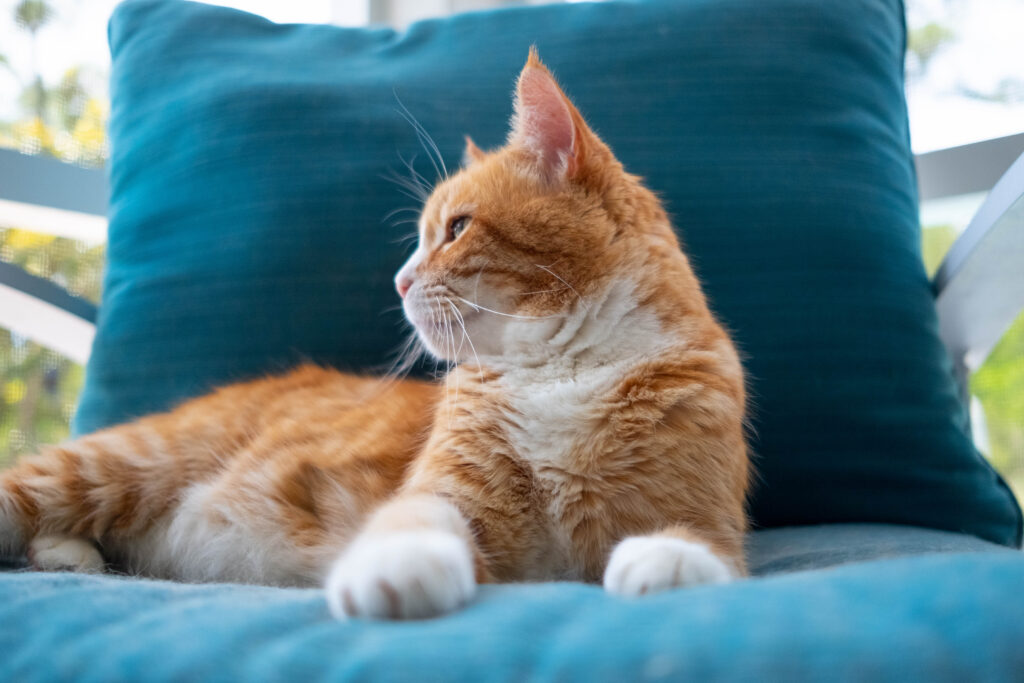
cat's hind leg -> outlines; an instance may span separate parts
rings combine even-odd
[[[43,449],[39,454],[20,457],[10,469],[0,472],[0,557],[15,559],[31,555],[40,569],[67,568],[98,570],[103,562],[93,543],[103,547],[133,542],[174,508],[180,491],[196,478],[220,466],[206,448],[196,454],[173,443],[153,420],[144,420]]]

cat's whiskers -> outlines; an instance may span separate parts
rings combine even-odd
[[[423,354],[425,350],[416,332],[412,330],[387,368],[382,371],[380,381],[368,386],[361,396],[361,401],[368,401],[374,399],[406,377],[419,359]]]
[[[442,309],[439,300],[431,298],[430,302],[431,338],[435,347],[439,350],[438,354],[444,362],[444,379],[446,387],[448,380],[448,367],[447,354],[445,350],[447,340],[443,335],[444,330]],[[449,402],[447,396],[447,392],[445,392],[444,408],[450,419]]]
[[[526,292],[520,292],[516,295],[520,296],[524,296],[538,294],[551,293],[555,293],[571,289],[567,286],[563,286],[563,287],[548,289],[528,291]]]
[[[430,339],[435,340],[439,339],[440,335],[440,321],[432,306],[431,305],[430,318],[431,332]]]
[[[403,166],[409,171],[409,177],[404,177],[394,169],[389,169],[388,173],[379,175],[380,177],[398,186],[400,192],[416,202],[416,206],[399,208],[389,213],[383,220],[385,221],[395,215],[408,211],[419,213],[421,207],[427,200],[432,193],[434,188],[414,167],[415,154],[409,162],[398,152],[398,157]]]
[[[388,212],[381,220],[385,222],[394,217],[403,213],[410,212],[419,215],[421,209],[418,207],[400,207]]]
[[[550,266],[545,266],[537,264],[533,264],[538,268],[544,271],[561,282],[573,292],[577,297],[588,315],[590,312],[589,306],[576,289],[564,279],[552,270]]]
[[[454,339],[449,318],[442,305],[440,300],[437,301],[438,308],[443,320],[443,330],[445,334],[446,385],[451,381],[455,350]],[[454,410],[457,405],[460,386],[458,374],[455,375],[455,384],[454,401],[450,397],[450,393],[446,391],[446,410],[449,430],[451,427],[451,422]]]
[[[396,110],[413,128],[419,141],[424,148],[439,178],[448,179],[448,172],[442,156],[437,145],[433,139],[408,109],[400,99],[396,91],[393,91],[394,96],[401,110]]]
[[[559,288],[536,290],[518,293],[517,296],[526,296],[536,294],[553,293],[563,291],[570,289],[579,296],[579,294],[567,283],[559,277],[549,272],[552,275],[563,282],[564,286]],[[479,300],[479,286],[483,271],[485,270],[486,266],[482,266],[478,271],[474,279],[474,289],[473,300]],[[463,301],[471,306],[480,310],[487,310],[478,304],[462,299]],[[513,315],[511,314],[502,314],[496,311],[487,311],[501,315]],[[551,268],[547,267],[536,266],[540,268]]]
[[[414,329],[407,337],[391,366],[386,374],[388,376],[404,376],[409,370],[405,367],[411,364],[421,351],[419,339]]]
[[[448,326],[449,339],[451,340],[452,355],[449,365],[449,376],[451,376],[453,368],[457,369],[459,356],[462,347],[460,343],[458,350],[456,347],[454,328],[451,316],[445,313]],[[452,410],[453,413],[458,407],[459,395],[461,380],[461,373],[455,372],[455,392]]]
[[[476,311],[484,311],[495,315],[522,320],[544,320],[562,317],[562,314],[558,313],[542,316],[528,316],[501,312],[486,307],[457,295],[455,295],[456,298],[470,306]]]
[[[401,350],[386,375],[396,380],[404,378],[409,373],[424,351],[424,347],[414,329],[407,338]]]
[[[405,160],[399,151],[398,156],[400,160],[409,172],[411,180],[429,194],[434,190],[433,185],[421,174],[415,168],[414,163],[417,155],[413,154],[409,160]]]
[[[465,324],[464,318],[456,305],[447,296],[444,299],[454,313],[463,333],[464,340],[468,342],[473,353],[475,362],[478,370],[480,382],[484,383],[484,377],[481,364],[476,350]]]
[[[391,170],[386,174],[378,174],[381,179],[386,180],[396,185],[398,190],[408,198],[421,204],[424,203],[429,196],[428,190],[422,187],[417,183],[399,175],[395,170]]]
[[[473,299],[478,301],[479,297],[479,286],[480,280],[484,269],[483,265],[479,270],[475,278],[474,290]]]
[[[458,362],[464,342],[464,336],[456,351],[455,344],[454,326],[452,324],[452,317],[449,317],[446,312],[446,317],[448,324],[449,337],[451,341],[452,352],[448,375],[450,378],[452,374],[452,369],[458,367]],[[459,394],[461,381],[461,373],[455,371],[455,392],[452,412],[458,409]]]
[[[404,244],[419,238],[418,232],[414,232],[410,234],[396,239],[391,241],[392,244]],[[404,221],[401,223],[411,222],[415,222],[413,221]],[[397,227],[398,223],[391,226],[393,227]]]
[[[456,364],[458,364],[458,360],[461,356],[462,351],[465,344],[466,339],[466,335],[464,334],[460,341],[454,357]],[[457,323],[459,319],[454,316],[449,320],[453,320]],[[454,342],[454,326],[451,326],[452,330],[453,340]],[[448,303],[450,307],[450,303],[445,297],[445,303]]]

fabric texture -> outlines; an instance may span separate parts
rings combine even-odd
[[[803,527],[787,527],[757,531],[748,535],[746,552],[751,574],[762,576],[785,572],[820,569],[845,564],[912,555],[973,552],[990,552],[1002,549],[1024,559],[1018,552],[967,535],[908,526],[871,524],[831,524]]]
[[[920,550],[941,536],[945,549],[994,550],[881,560],[828,569],[782,574],[719,586],[679,590],[635,600],[614,599],[595,586],[566,583],[486,586],[469,608],[441,619],[400,623],[332,620],[320,591],[220,585],[197,586],[145,580],[65,574],[0,573],[0,680],[21,681],[298,681],[521,681],[525,680],[602,681],[664,680],[671,681],[1016,681],[1024,667],[1024,602],[1012,598],[1024,591],[1024,555],[956,534],[876,526],[870,529],[840,526],[812,530],[786,529],[753,535],[760,554],[782,559],[786,552],[770,547],[783,531],[791,548],[810,547],[831,536],[837,546],[868,533],[895,552]]]
[[[903,523],[966,532],[1001,544],[1020,544],[1021,515],[1010,492],[973,448],[948,361],[938,337],[932,293],[920,259],[915,184],[902,88],[903,20],[900,0],[648,0],[524,7],[421,22],[404,31],[276,24],[238,11],[172,0],[129,0],[112,17],[111,215],[105,291],[75,430],[79,434],[162,409],[224,383],[285,369],[304,359],[360,371],[384,367],[405,333],[390,280],[410,248],[395,241],[412,226],[391,227],[396,208],[414,206],[385,175],[405,173],[403,158],[428,177],[436,177],[401,109],[405,106],[434,137],[449,167],[456,165],[466,132],[484,147],[502,144],[513,81],[533,43],[595,128],[626,164],[664,198],[716,312],[735,336],[749,373],[753,448],[759,473],[751,511],[759,527],[850,521]]]

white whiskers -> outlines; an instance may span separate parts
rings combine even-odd
[[[456,295],[456,298],[465,303],[477,311],[484,311],[495,315],[522,320],[543,320],[561,317],[563,314],[554,314],[543,316],[529,316],[505,313],[488,308],[471,301],[460,296]]]
[[[405,378],[423,355],[426,350],[416,332],[412,331],[389,365],[384,368],[379,381],[369,386],[361,395],[361,401],[367,401],[372,400],[390,388],[397,382]]]
[[[439,178],[448,179],[448,173],[442,156],[436,143],[424,128],[412,114],[400,99],[396,91],[393,90],[394,97],[400,108],[398,112],[413,128],[421,144],[424,148]]]
[[[456,305],[448,297],[443,298],[455,315],[458,322],[462,330],[464,340],[468,342],[472,351],[476,365],[478,369],[480,381],[483,383],[484,379],[482,368],[477,352],[465,324],[463,316]],[[460,349],[461,352],[461,344]]]
[[[553,271],[550,266],[545,266],[537,264],[533,264],[538,268],[555,278],[568,288],[575,294],[588,315],[590,311],[589,307],[583,298],[574,287],[564,279]]]
[[[443,316],[444,320],[446,339],[447,359],[446,385],[452,377],[452,369],[457,365],[457,353],[455,350],[455,341],[450,318],[439,301],[439,308]],[[447,406],[449,429],[451,428],[451,421],[453,413],[458,404],[460,385],[460,378],[457,373],[455,376],[455,386],[454,399]]]

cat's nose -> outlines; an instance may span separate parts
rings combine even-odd
[[[412,285],[413,284],[412,279],[401,273],[399,273],[395,279],[395,285],[400,297],[404,298],[406,294]]]
[[[422,249],[418,249],[400,269],[395,276],[395,286],[401,298],[404,298],[416,280],[415,276],[416,270],[422,262],[424,258],[424,253]]]

